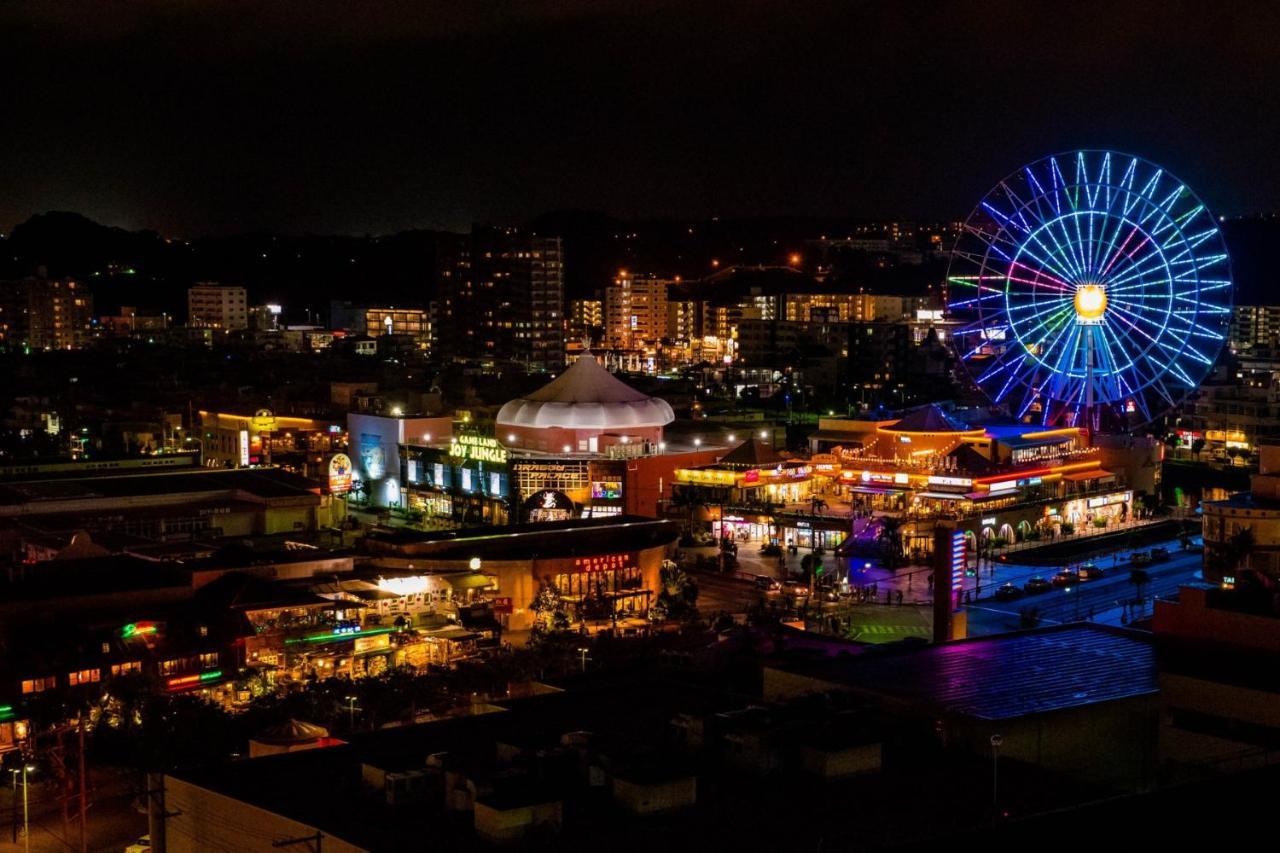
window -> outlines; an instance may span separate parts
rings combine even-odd
[[[111,670],[111,675],[116,676],[128,673],[136,673],[141,672],[141,663],[136,661],[131,662],[126,662],[112,665]]]
[[[200,667],[205,670],[217,668],[219,664],[219,657],[217,652],[209,652],[205,653],[201,653],[199,657],[200,663]]]
[[[74,686],[99,682],[101,674],[100,669],[94,668],[70,672],[68,675],[68,682],[70,686]]]
[[[22,682],[22,693],[26,694],[43,692],[56,686],[56,676],[47,676],[49,677],[24,680]]]

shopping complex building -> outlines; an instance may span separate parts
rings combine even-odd
[[[1088,526],[1100,528],[1127,520],[1134,511],[1134,494],[1157,492],[1164,444],[1150,437],[1090,435],[1082,428],[1037,428],[1026,424],[967,424],[931,405],[899,418],[879,421],[822,418],[806,459],[785,459],[757,441],[745,443],[714,464],[679,469],[671,514],[687,513],[709,525],[712,533],[807,547],[857,546],[851,535],[872,547],[880,533],[876,515],[902,517],[904,551],[908,554],[929,552],[936,522],[945,519],[964,531],[974,554],[981,543],[1055,537]]]
[[[498,411],[493,433],[480,429],[467,418],[415,418],[408,416],[350,415],[349,424],[357,480],[370,484],[363,490],[375,504],[403,507],[427,517],[465,525],[503,525],[628,515],[658,516],[660,502],[669,497],[677,468],[714,462],[724,449],[667,443],[663,428],[675,418],[669,403],[625,385],[586,352],[555,380],[525,397],[508,402]]]

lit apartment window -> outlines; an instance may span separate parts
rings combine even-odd
[[[47,676],[49,677],[23,680],[21,685],[22,693],[25,694],[37,693],[52,689],[56,686],[56,676]]]
[[[141,672],[141,663],[136,661],[131,662],[126,662],[112,665],[110,673],[114,676],[130,673],[136,673]]]
[[[68,681],[69,685],[74,686],[99,682],[101,673],[99,669],[95,668],[70,672],[68,675]]]
[[[219,657],[217,652],[208,652],[206,653],[201,653],[199,657],[201,668],[206,670],[218,668],[219,662]]]

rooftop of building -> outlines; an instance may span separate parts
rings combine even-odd
[[[886,653],[784,664],[777,667],[849,689],[910,702],[922,709],[997,721],[1157,693],[1156,653],[1148,635],[1083,622]]]
[[[246,468],[242,469],[212,469],[148,472],[120,472],[109,474],[98,472],[86,476],[49,478],[41,475],[0,483],[0,505],[36,505],[47,502],[144,497],[179,494],[200,494],[232,496],[253,500],[268,500],[315,497],[321,484],[276,468]]]
[[[571,519],[563,521],[524,524],[479,531],[469,530],[426,532],[397,529],[374,529],[363,539],[365,550],[386,553],[399,552],[432,560],[452,560],[469,561],[473,557],[497,560],[520,560],[553,558],[637,550],[668,545],[678,539],[678,525],[671,521],[628,515],[594,519]]]
[[[674,412],[666,401],[656,397],[651,397],[619,380],[607,370],[589,353],[584,353],[554,380],[536,391],[503,405],[495,419],[500,429],[506,427],[622,430],[632,428],[664,426],[674,420]]]

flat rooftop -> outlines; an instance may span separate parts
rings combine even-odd
[[[916,703],[922,707],[989,720],[1009,719],[1157,693],[1156,652],[1147,634],[1080,623],[1001,635],[997,635],[890,653],[776,665],[775,669],[808,676],[859,691]]]

